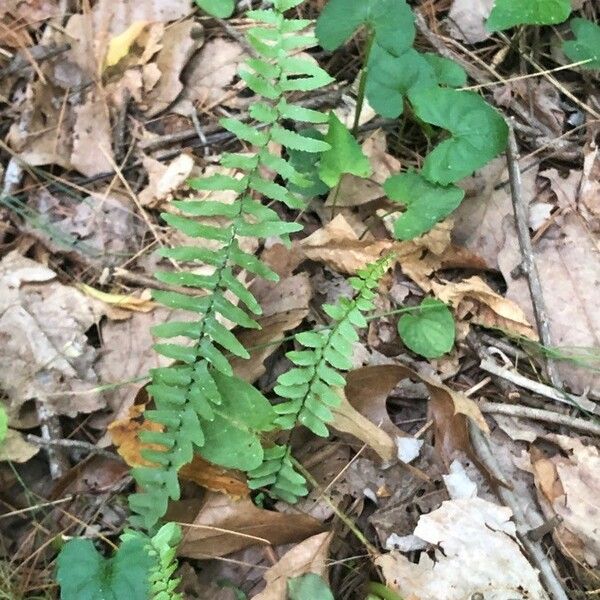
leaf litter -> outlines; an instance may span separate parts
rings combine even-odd
[[[247,240],[245,250],[258,253],[283,277],[277,286],[239,273],[264,308],[259,330],[233,331],[252,357],[233,361],[237,375],[268,393],[287,364],[291,333],[324,325],[321,304],[346,293],[345,278],[391,250],[396,253],[396,267],[378,290],[378,313],[353,349],[353,362],[328,441],[316,441],[301,433],[293,442],[298,457],[318,485],[294,508],[281,502],[257,507],[243,475],[197,458],[181,471],[185,498],[171,506],[171,518],[185,524],[181,555],[186,597],[282,599],[292,595],[307,573],[331,584],[335,597],[363,599],[379,568],[383,585],[410,600],[547,598],[536,565],[529,560],[519,513],[501,502],[496,474],[489,471],[472,440],[473,427],[487,436],[509,485],[514,485],[534,528],[547,525],[537,543],[555,563],[572,596],[598,589],[598,441],[564,425],[487,413],[491,402],[553,412],[558,406],[534,384],[547,381],[542,370],[547,356],[557,360],[563,388],[587,401],[598,399],[598,331],[596,313],[600,167],[592,121],[583,132],[587,106],[598,106],[592,68],[581,78],[568,69],[548,79],[531,68],[526,79],[506,57],[511,51],[485,24],[494,3],[455,1],[421,9],[432,40],[460,58],[477,84],[493,69],[500,85],[482,92],[509,114],[524,102],[530,119],[516,131],[524,151],[522,193],[530,207],[529,224],[554,348],[541,348],[527,280],[517,269],[522,261],[504,158],[497,159],[460,184],[467,198],[455,214],[415,240],[393,241],[397,218],[410,219],[384,181],[419,166],[425,145],[407,121],[400,137],[366,105],[348,174],[335,151],[319,166],[324,184],[301,216],[307,235],[293,237],[289,250],[271,239],[261,248]],[[143,464],[138,438],[148,370],[159,365],[149,327],[179,317],[149,300],[153,272],[166,264],[153,253],[158,246],[179,242],[160,220],[159,210],[177,214],[173,200],[192,196],[185,182],[192,176],[216,173],[215,159],[228,149],[217,116],[249,109],[253,100],[236,74],[249,49],[239,39],[249,21],[235,18],[225,27],[193,10],[189,1],[140,0],[136,3],[103,0],[65,17],[55,1],[11,2],[0,8],[0,70],[23,59],[25,67],[0,80],[0,111],[6,143],[0,151],[5,181],[13,158],[25,165],[0,220],[0,391],[9,426],[0,447],[0,481],[10,481],[8,500],[17,507],[29,508],[13,469],[45,500],[77,492],[83,498],[70,506],[89,534],[115,536],[126,524],[120,502],[129,483],[125,465]],[[429,306],[442,300],[457,320],[454,335],[422,339],[418,324]],[[49,409],[71,470],[55,484],[50,481],[43,406]],[[521,373],[532,383],[516,396],[507,393],[506,380],[478,368],[483,357],[466,342],[474,336],[502,374]],[[8,556],[38,523],[8,518],[1,556]],[[349,95],[333,95],[321,105],[336,111],[335,123],[354,124]],[[585,33],[574,21],[573,32],[580,38],[563,57],[549,44],[550,67],[576,59]],[[334,61],[329,66],[351,86],[358,80],[351,60],[344,67]],[[32,585],[46,585],[49,570],[31,566]],[[71,46],[54,57],[39,59],[38,50],[67,43]],[[599,16],[592,2],[580,2],[574,7],[588,17]],[[48,546],[38,547],[43,564],[50,564],[55,554]],[[537,142],[530,125],[540,122],[545,142]],[[559,26],[544,39],[550,43],[569,29]],[[349,150],[341,128],[331,140]],[[75,526],[61,515],[60,525],[76,536]],[[562,154],[559,138],[567,136],[571,154]],[[586,414],[575,410],[568,417],[586,419]],[[450,357],[435,356],[453,347]]]

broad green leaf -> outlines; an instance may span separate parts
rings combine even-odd
[[[289,600],[334,600],[334,597],[329,587],[321,577],[314,573],[308,573],[299,577],[291,578],[288,581]]]
[[[398,323],[398,331],[405,345],[414,352],[427,358],[438,358],[452,349],[455,339],[455,323],[451,312],[445,304],[436,299],[425,298],[417,311],[402,316]]]
[[[8,429],[8,416],[4,407],[0,404],[0,444],[2,444],[6,437]]]
[[[424,53],[424,57],[434,70],[438,84],[451,87],[464,87],[467,83],[467,74],[463,67],[451,59],[431,53]]]
[[[224,467],[249,471],[259,467],[263,461],[263,451],[258,432],[273,430],[276,414],[268,400],[253,386],[235,377],[226,376],[216,371],[210,372],[217,385],[223,401],[221,405],[213,407],[215,414],[214,420],[202,422],[205,436],[205,444],[199,451],[205,459]]]
[[[521,24],[538,25],[546,25],[562,23],[567,19],[571,12],[571,0],[496,0],[487,23],[487,28],[491,31],[501,31]]]
[[[411,48],[405,51],[399,57],[391,54],[376,44],[372,49],[368,65],[368,74],[366,88],[366,94],[370,104],[381,116],[388,118],[396,118],[402,114],[404,106],[404,98],[410,91],[418,86],[434,86],[437,82],[434,69],[422,54]]]
[[[329,0],[319,17],[317,23],[316,34],[322,47],[328,50],[334,50],[343,44],[359,27],[366,26],[375,34],[374,43],[394,54],[399,55],[413,44],[415,36],[414,15],[405,0],[362,0],[358,1],[340,0]]]
[[[472,92],[436,87],[430,88],[419,88],[410,93],[410,100],[416,114],[421,120],[449,131],[453,136],[442,142],[426,157],[422,172],[423,176],[430,181],[446,185],[460,180],[486,164],[493,158],[503,152],[506,147],[508,136],[508,128],[502,116],[478,95]]]
[[[195,0],[197,5],[206,12],[212,16],[219,18],[228,18],[233,14],[235,7],[235,0]]]
[[[371,166],[367,157],[363,154],[362,149],[357,141],[351,133],[332,111],[329,117],[329,128],[324,140],[330,145],[330,149],[321,155],[319,174],[321,180],[331,187],[337,186],[343,174],[352,174],[358,177],[367,178],[372,172]]]
[[[75,539],[68,542],[62,549],[57,560],[57,579],[61,587],[61,600],[141,600],[147,600],[149,596],[149,574],[154,562],[147,551],[143,540],[133,539],[123,542],[113,557],[106,559],[96,549],[91,540]]]
[[[429,182],[417,172],[412,171],[390,177],[384,184],[384,189],[387,195],[391,200],[402,203],[406,207],[406,211],[394,222],[395,238],[401,240],[409,240],[424,234],[428,231],[438,222],[444,219],[460,205],[465,194],[463,190],[454,185],[442,186]]]
[[[575,36],[574,40],[565,41],[563,45],[563,49],[568,58],[574,62],[587,61],[591,61],[579,66],[584,69],[600,69],[600,26],[593,22],[585,19],[577,18],[570,22],[571,28]]]

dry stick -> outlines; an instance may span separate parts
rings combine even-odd
[[[477,403],[482,412],[490,414],[497,414],[546,422],[560,425],[600,437],[600,424],[594,422],[547,410],[540,409],[519,405],[506,404],[482,400]]]
[[[63,434],[59,418],[49,407],[44,400],[40,398],[36,403],[37,414],[40,420],[40,425],[42,437],[40,438],[44,443],[48,459],[50,474],[53,480],[59,479],[64,476],[71,466],[67,455],[63,448],[51,445],[58,439],[62,438]]]
[[[519,540],[527,552],[530,558],[540,572],[540,579],[553,600],[569,600],[556,574],[556,567],[547,555],[540,543],[532,540],[528,535],[531,528],[527,521],[526,514],[517,497],[512,490],[499,486],[497,490],[497,494],[501,501],[512,510]],[[480,459],[485,466],[498,480],[503,481],[504,476],[486,438],[476,426],[470,425],[472,443]]]
[[[98,455],[115,460],[122,460],[119,455],[98,447],[91,443],[79,440],[61,439],[47,439],[30,434],[26,438],[27,441],[36,446],[47,448],[49,449],[58,448]]]
[[[71,49],[71,45],[66,43],[58,46],[36,46],[30,49],[31,57],[38,63],[55,57]],[[28,57],[17,55],[8,66],[0,70],[0,80],[4,78],[15,74],[21,71],[34,68],[31,63]]]
[[[516,229],[522,258],[521,269],[527,278],[532,300],[533,308],[541,342],[546,347],[552,346],[549,322],[541,283],[533,252],[532,242],[529,231],[528,202],[523,196],[522,181],[519,163],[519,152],[512,122],[508,120],[509,140],[507,152],[507,159],[512,201],[515,218]],[[553,386],[558,389],[563,389],[562,381],[555,362],[551,358],[547,358],[546,363],[547,374]]]
[[[588,399],[563,392],[552,387],[536,381],[531,380],[517,372],[498,365],[492,358],[486,358],[479,363],[481,369],[493,375],[495,375],[513,383],[518,386],[555,401],[566,404],[574,408],[587,411],[596,415],[600,415],[600,406]]]

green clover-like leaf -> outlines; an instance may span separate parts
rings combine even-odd
[[[373,172],[368,158],[363,154],[362,149],[356,139],[332,111],[329,118],[329,129],[324,139],[332,148],[321,155],[319,171],[320,179],[330,187],[337,186],[343,174],[352,174],[363,178],[367,177]]]
[[[195,0],[197,5],[206,12],[212,16],[219,18],[227,18],[231,16],[235,9],[235,0]]]
[[[577,18],[570,22],[571,28],[575,36],[574,40],[565,41],[563,45],[563,49],[568,58],[574,62],[590,61],[579,66],[583,69],[600,69],[600,26],[593,22],[585,19]]]
[[[454,185],[444,186],[432,183],[416,172],[411,171],[390,177],[384,184],[384,189],[387,195],[391,200],[399,202],[406,206],[406,211],[394,223],[395,237],[400,240],[410,240],[427,232],[437,223],[452,213],[461,203],[466,192]]]
[[[540,25],[545,25],[561,23],[567,19],[571,12],[571,0],[496,0],[487,23],[487,28],[491,31],[501,31],[521,24]]]
[[[148,600],[150,587],[149,574],[155,562],[149,555],[142,539],[133,539],[123,542],[112,558],[105,558],[97,551],[91,540],[83,539],[70,540],[62,549],[57,560],[57,580],[61,587],[61,600],[121,600],[126,598],[130,600]]]
[[[4,407],[0,404],[0,444],[5,440],[8,430],[8,416]]]
[[[398,55],[412,46],[415,36],[414,16],[410,8],[404,0],[361,0],[357,1],[341,0],[330,0],[321,13],[317,22],[316,33],[320,43],[325,49],[333,51],[344,43],[359,27],[366,26],[374,33],[374,42],[389,52]]]
[[[401,317],[398,323],[398,331],[405,345],[415,353],[430,359],[440,357],[452,349],[455,339],[455,325],[452,313],[444,303],[436,299],[425,298],[416,312],[407,314]]]
[[[481,97],[475,93],[439,87],[423,88],[419,87],[410,93],[410,99],[415,113],[421,120],[449,131],[453,136],[440,143],[427,157],[423,166],[423,176],[430,181],[444,185],[457,182],[485,165],[493,158],[503,152],[506,147],[508,136],[508,128],[502,116]]]
[[[329,587],[321,577],[314,573],[308,573],[301,576],[289,579],[288,584],[289,600],[334,600],[334,597]]]

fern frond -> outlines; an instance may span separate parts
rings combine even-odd
[[[250,11],[247,16],[259,23],[248,31],[248,39],[259,55],[247,61],[239,75],[257,98],[249,112],[255,123],[247,123],[235,118],[222,119],[221,125],[242,141],[255,146],[256,154],[224,154],[221,166],[237,170],[237,176],[219,174],[190,181],[192,189],[215,192],[215,198],[204,201],[178,201],[173,204],[181,214],[162,214],[164,221],[190,238],[211,241],[211,249],[190,246],[164,249],[160,254],[191,266],[208,265],[214,269],[209,275],[186,272],[164,272],[156,274],[159,281],[182,288],[186,291],[158,291],[153,294],[156,301],[170,308],[187,310],[197,316],[190,322],[167,323],[153,328],[154,335],[167,341],[156,344],[155,349],[159,354],[183,364],[152,371],[152,384],[147,388],[157,408],[146,413],[147,418],[161,425],[162,431],[143,438],[154,445],[154,449],[144,451],[144,457],[154,466],[135,468],[133,474],[142,491],[129,497],[131,509],[140,516],[132,521],[150,529],[165,513],[169,499],[179,499],[178,470],[191,460],[196,450],[209,460],[228,467],[250,470],[260,467],[264,458],[257,432],[271,430],[276,416],[267,400],[254,388],[234,377],[228,355],[248,358],[249,354],[222,322],[227,321],[244,328],[259,328],[254,317],[261,314],[260,306],[252,294],[236,279],[239,269],[272,281],[278,280],[276,274],[256,257],[241,249],[239,239],[247,237],[262,239],[277,235],[284,241],[293,233],[303,229],[299,224],[282,220],[276,211],[263,204],[262,200],[280,203],[291,209],[303,208],[304,200],[287,189],[289,184],[301,187],[310,184],[287,159],[271,152],[272,141],[289,150],[317,153],[331,148],[326,142],[308,137],[283,125],[284,120],[297,117],[309,123],[325,123],[327,115],[291,104],[286,97],[289,92],[314,90],[333,81],[314,61],[290,56],[291,52],[316,45],[315,36],[305,33],[309,21],[285,18],[283,12],[299,4],[299,0],[275,0],[273,9]],[[235,201],[228,203],[219,202],[219,192],[236,193]],[[285,185],[264,178],[263,173],[274,170]],[[212,217],[228,220],[226,226],[209,224]]]
[[[343,298],[335,305],[324,305],[324,309],[333,322],[331,328],[321,331],[302,332],[296,335],[295,340],[303,349],[289,352],[285,355],[295,366],[278,378],[275,391],[284,401],[273,407],[278,416],[276,423],[281,429],[290,429],[301,423],[318,436],[325,437],[330,433],[326,424],[333,420],[331,409],[339,405],[340,397],[336,389],[345,385],[345,378],[342,373],[352,368],[351,356],[353,343],[359,339],[356,329],[365,327],[367,323],[364,314],[374,308],[375,288],[392,263],[393,257],[389,255],[362,270],[348,281],[356,293],[353,299]],[[289,444],[265,450],[265,459],[262,465],[248,473],[250,489],[268,487],[272,496],[293,503],[306,494],[306,480],[295,469],[291,460],[291,448]]]

